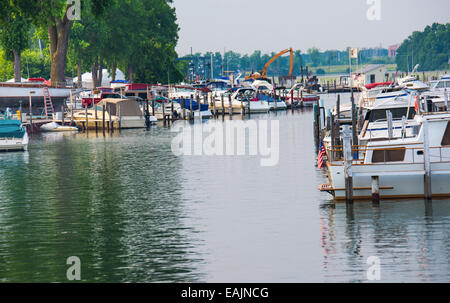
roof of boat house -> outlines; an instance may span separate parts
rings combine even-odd
[[[365,67],[354,72],[354,73],[359,74],[366,74],[373,71],[377,69],[386,67],[386,65],[384,64],[372,64],[374,65],[369,65]]]

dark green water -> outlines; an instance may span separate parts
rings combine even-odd
[[[171,151],[171,140],[175,135],[168,128],[156,127],[147,132],[142,130],[124,131],[111,137],[93,133],[73,135],[52,134],[33,136],[28,153],[0,154],[0,282],[66,282],[66,258],[77,255],[81,261],[81,277],[83,282],[366,282],[367,257],[378,256],[381,261],[381,282],[450,282],[450,200],[440,200],[427,204],[423,201],[388,201],[375,208],[369,203],[358,203],[352,208],[332,203],[328,194],[318,192],[317,185],[326,182],[325,173],[316,169],[312,130],[312,111],[295,112],[269,116],[280,121],[280,161],[276,167],[261,167],[258,157],[240,157],[174,156]],[[325,101],[332,103],[335,97],[330,95]],[[263,115],[254,119],[268,118]]]

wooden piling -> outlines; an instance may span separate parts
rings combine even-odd
[[[217,118],[217,112],[215,98],[212,93],[211,96],[211,101],[213,108],[213,117]]]
[[[294,104],[294,92],[292,89],[291,94],[291,110],[293,114],[295,109]]]
[[[344,169],[345,181],[346,201],[349,205],[353,203],[353,184],[352,163],[353,159],[352,148],[352,131],[350,130],[348,125],[344,125],[343,129],[344,147]]]
[[[190,100],[189,103],[190,112],[189,113],[189,119],[192,120],[193,120],[194,116],[193,113],[193,105],[192,105],[194,97],[192,94],[191,97],[189,100]]]
[[[233,113],[233,109],[232,104],[231,93],[229,96],[229,110],[230,120],[232,119]]]
[[[102,123],[103,133],[105,130],[105,126],[106,128],[105,122],[105,118],[106,106],[107,105],[103,104],[102,109]]]
[[[171,120],[173,124],[174,121],[174,100],[172,97],[171,102]]]
[[[165,107],[165,101],[163,98],[162,105],[163,123],[165,127],[166,126],[166,122]]]
[[[222,93],[221,97],[221,101],[222,113],[222,118],[224,118],[225,112],[224,101],[224,97]]]
[[[29,120],[30,124],[30,133],[33,133],[33,121],[32,104],[32,97],[30,92],[29,101],[29,108],[30,122]]]
[[[87,131],[89,127],[88,120],[89,120],[88,115],[88,105],[86,105],[85,108],[85,122],[86,122],[85,126],[85,130]]]
[[[424,143],[424,168],[425,172],[424,177],[424,195],[426,200],[431,200],[432,198],[432,184],[431,165],[430,156],[429,135],[429,131],[428,120],[424,119],[422,123]]]
[[[380,200],[380,196],[379,192],[380,188],[379,183],[379,176],[373,176],[371,177],[372,183],[372,200],[373,204],[379,204]]]

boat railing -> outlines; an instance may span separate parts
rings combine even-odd
[[[424,146],[392,147],[375,147],[361,146],[352,146],[352,152],[353,156],[352,165],[377,165],[384,164],[382,165],[399,163],[404,164],[424,164]],[[430,162],[434,163],[437,162],[450,162],[450,146],[429,147],[430,158]],[[327,160],[330,164],[342,164],[344,161],[344,153],[343,146],[335,146],[332,148],[330,147],[326,148]],[[369,151],[377,151],[377,159],[374,161],[374,153],[371,153],[373,159],[365,160]]]

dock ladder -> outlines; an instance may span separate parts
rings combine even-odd
[[[46,119],[53,119],[54,108],[53,105],[50,94],[49,89],[46,85],[43,89],[44,103],[44,107]]]

